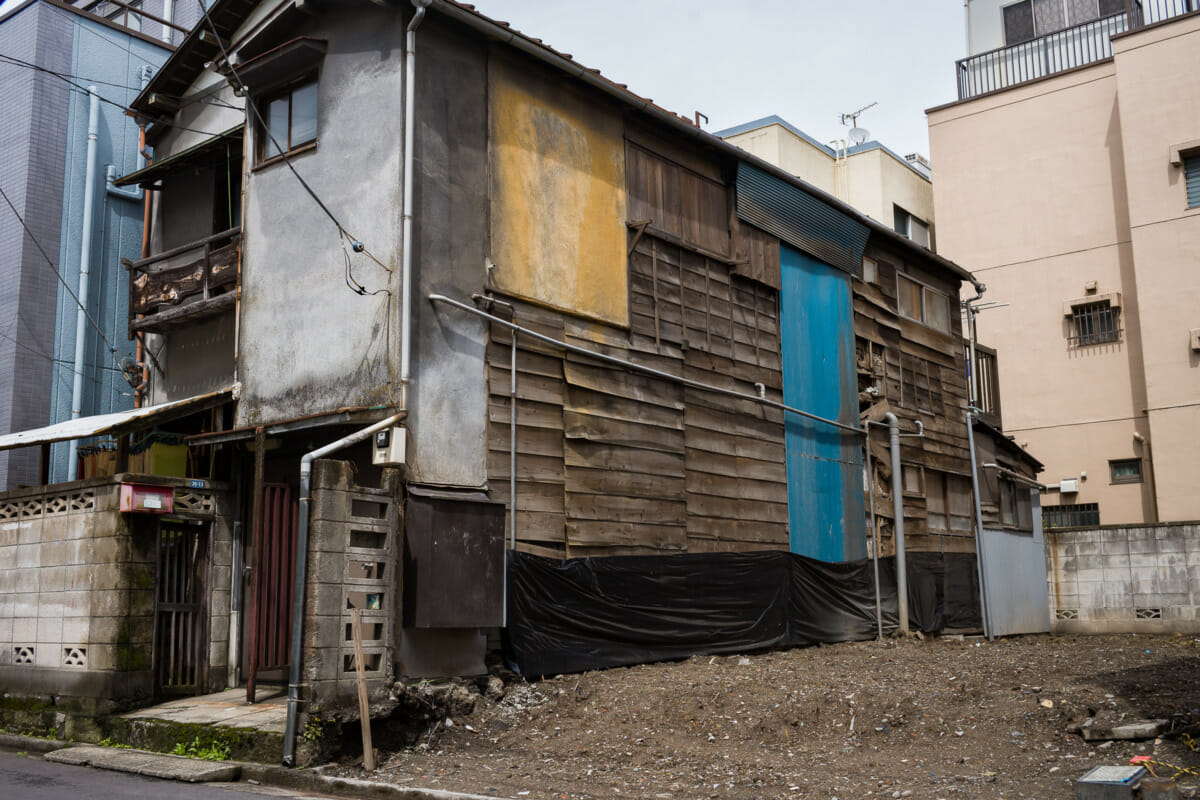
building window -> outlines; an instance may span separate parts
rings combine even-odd
[[[1190,209],[1200,207],[1200,153],[1183,158],[1183,165],[1186,188],[1187,204]]]
[[[1005,45],[1010,46],[1032,40],[1035,36],[1032,0],[1025,0],[1006,6],[1002,9],[1005,40]]]
[[[900,357],[901,364],[899,392],[892,392],[899,406],[939,416],[944,410],[940,365],[924,359],[901,352]]]
[[[897,296],[898,310],[901,315],[921,322],[945,333],[951,333],[950,299],[947,294],[919,283],[903,275],[897,274]]]
[[[305,145],[315,142],[317,138],[317,82],[315,78],[310,78],[287,89],[280,93],[266,97],[259,104],[263,123],[258,130],[258,150],[260,163],[294,151]]]
[[[926,474],[927,527],[929,532],[953,535],[969,535],[972,529],[972,506],[971,483],[969,478],[963,476],[929,470]]]
[[[929,224],[900,207],[894,204],[894,228],[896,232],[925,247],[930,248],[931,237]]]
[[[903,494],[908,495],[920,495],[924,494],[924,471],[922,467],[913,465],[902,465]]]
[[[1069,342],[1073,347],[1079,347],[1120,341],[1121,331],[1119,321],[1119,308],[1112,305],[1108,300],[1099,302],[1080,304],[1071,307]]]
[[[1032,530],[1032,502],[1029,488],[1014,481],[1002,477],[998,479],[1000,520],[1003,525],[1024,530]]]
[[[1048,528],[1098,526],[1100,522],[1098,503],[1086,503],[1082,504],[1068,504],[1043,507],[1043,527]]]
[[[1111,483],[1115,484],[1126,483],[1143,483],[1142,464],[1141,459],[1136,459],[1109,460]]]
[[[862,263],[862,278],[864,282],[873,284],[878,282],[878,263],[873,259],[864,256]]]

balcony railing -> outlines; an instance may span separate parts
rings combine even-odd
[[[1200,9],[1200,0],[1139,0],[1130,4],[1128,10],[1057,31],[1028,41],[967,57],[956,62],[959,100],[963,100],[1014,86],[1109,58],[1113,55],[1111,39],[1113,35],[1168,19]]]
[[[129,287],[130,336],[136,332],[164,332],[181,324],[216,314],[233,307],[236,293],[241,230],[236,227],[135,262],[122,261],[130,273]]]
[[[996,428],[1002,428],[1001,409],[996,351],[988,346],[976,343],[975,362],[975,375],[969,377],[974,384],[975,404],[979,411],[979,417]],[[964,343],[967,354],[967,367],[969,372],[971,368],[971,362],[969,358],[970,345],[969,341]]]

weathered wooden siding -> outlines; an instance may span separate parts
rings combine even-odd
[[[903,432],[912,432],[918,419],[924,425],[925,437],[901,439],[902,464],[921,468],[923,479],[921,491],[904,494],[906,545],[912,551],[974,552],[974,539],[970,530],[951,530],[949,522],[931,529],[929,521],[931,511],[938,518],[946,515],[946,508],[959,509],[964,488],[969,490],[970,464],[965,417],[968,396],[958,306],[958,278],[938,277],[931,267],[924,269],[919,259],[871,245],[866,254],[878,264],[878,280],[870,284],[855,279],[853,286],[860,405],[864,418],[879,420],[889,409],[900,418]],[[899,315],[897,308],[897,272],[906,272],[946,292],[952,299],[951,331],[949,335]],[[884,553],[893,553],[891,472],[886,430],[872,426],[875,505]],[[930,501],[930,490],[946,482],[951,485],[950,497]],[[873,385],[880,391],[872,397],[863,391]]]

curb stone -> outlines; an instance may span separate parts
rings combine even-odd
[[[89,767],[129,773],[155,778],[195,783],[236,781],[241,773],[241,765],[233,762],[209,761],[167,754],[120,748],[111,748],[94,745],[83,745],[49,752],[43,757],[49,762]]]
[[[0,747],[33,752],[46,753],[67,748],[74,746],[74,743],[25,735],[0,732]]]
[[[325,776],[312,771],[254,764],[242,764],[242,781],[253,780],[263,785],[269,785],[281,788],[358,797],[376,797],[391,800],[504,800],[495,796],[463,793],[453,791],[399,786],[360,779]]]

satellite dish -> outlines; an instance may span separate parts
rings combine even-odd
[[[864,143],[869,137],[869,132],[866,128],[853,127],[848,133],[849,139],[856,145]]]

